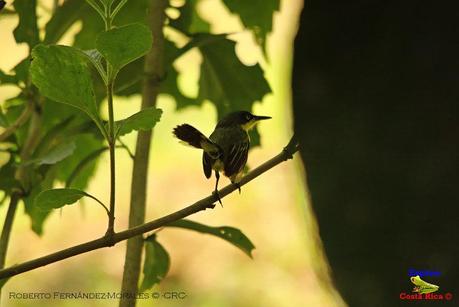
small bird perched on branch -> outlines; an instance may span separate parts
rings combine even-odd
[[[229,114],[222,118],[218,123],[212,134],[208,137],[192,126],[188,124],[183,124],[176,127],[173,131],[174,135],[182,141],[196,148],[203,149],[203,156],[202,160],[204,173],[207,179],[211,177],[212,170],[214,170],[216,179],[215,190],[218,200],[221,205],[221,200],[218,193],[218,184],[220,176],[219,172],[223,171],[224,175],[230,179],[233,184],[238,184],[248,157],[248,152],[250,145],[250,140],[248,132],[257,123],[261,120],[272,118],[268,116],[258,116],[246,111],[238,111]],[[238,186],[239,192],[241,188]]]

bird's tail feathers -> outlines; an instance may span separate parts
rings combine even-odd
[[[186,144],[203,150],[213,157],[216,155],[219,155],[220,151],[221,151],[218,145],[213,142],[203,134],[199,130],[188,124],[183,124],[174,128],[173,132],[176,137]]]

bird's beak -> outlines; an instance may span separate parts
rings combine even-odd
[[[254,119],[255,121],[264,120],[270,119],[273,117],[267,116],[258,116],[254,115]]]

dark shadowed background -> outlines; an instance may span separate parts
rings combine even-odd
[[[449,304],[458,306],[459,293],[457,289],[459,249],[458,244],[459,178],[459,9],[450,2],[422,1],[344,1],[333,4],[307,0],[301,18],[300,30],[295,43],[293,86],[295,129],[301,141],[301,153],[307,169],[307,177],[314,209],[317,215],[321,234],[337,288],[350,306],[395,306],[410,303],[399,299],[400,292],[411,293],[413,285],[409,282],[408,269],[439,271],[442,275],[423,279],[440,286],[439,294],[449,292],[457,296]]]

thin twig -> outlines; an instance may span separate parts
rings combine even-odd
[[[2,232],[0,238],[0,268],[3,268],[5,263],[8,245],[11,231],[18,202],[20,199],[20,194],[17,192],[12,192],[9,205],[3,226]]]
[[[114,233],[112,237],[106,236],[53,253],[48,255],[0,270],[0,279],[8,278],[56,262],[97,249],[112,246],[119,242],[159,228],[168,224],[209,208],[213,209],[217,200],[217,196],[213,194],[187,207],[170,214],[157,219],[118,233]],[[221,199],[226,196],[252,180],[277,165],[291,158],[294,153],[298,150],[298,146],[291,141],[279,154],[254,169],[241,179],[239,185],[231,184],[219,190],[219,195]]]
[[[11,135],[26,122],[32,113],[33,107],[31,104],[28,104],[20,115],[13,124],[5,129],[0,135],[0,142],[2,142],[8,138]]]
[[[121,148],[125,149],[128,154],[133,161],[135,158],[135,156],[127,145],[122,141],[120,137],[118,137],[117,140],[118,140],[120,144],[120,148]]]

